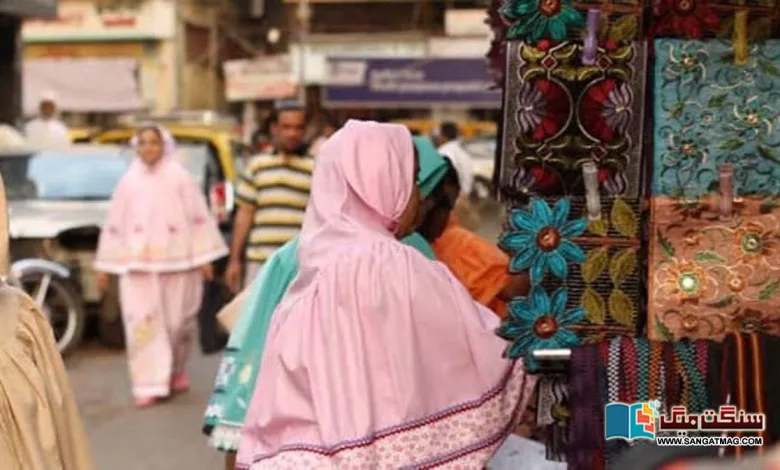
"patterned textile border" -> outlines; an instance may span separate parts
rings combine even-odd
[[[525,373],[522,362],[516,362],[502,379],[498,385],[477,400],[458,405],[422,419],[385,429],[359,440],[348,441],[329,447],[306,445],[294,445],[286,446],[276,453],[256,456],[251,466],[241,463],[236,467],[240,470],[258,470],[262,469],[295,470],[310,468],[337,468],[341,469],[390,468],[421,469],[438,468],[481,468],[516,424],[519,412],[523,410],[532,394],[536,381]],[[448,452],[441,453],[442,449],[452,449]],[[517,397],[522,397],[518,403]]]
[[[501,186],[505,196],[511,199],[517,194],[532,194],[546,196],[585,195],[580,168],[585,162],[597,163],[602,191],[608,194],[635,197],[642,193],[644,170],[641,157],[643,134],[647,48],[645,43],[632,42],[626,45],[606,44],[600,47],[595,65],[581,64],[582,45],[574,42],[550,43],[531,45],[521,41],[509,41],[504,111],[503,158],[500,170]]]

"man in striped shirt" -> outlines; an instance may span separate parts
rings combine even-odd
[[[300,231],[310,190],[313,161],[307,154],[304,138],[306,119],[304,111],[298,107],[286,107],[276,111],[270,128],[276,142],[274,153],[257,155],[249,162],[237,184],[236,193],[238,208],[234,222],[230,257],[226,274],[228,286],[235,292],[239,290],[241,282],[241,259],[244,254],[246,263],[245,284],[250,283],[262,265],[275,250],[296,236]]]

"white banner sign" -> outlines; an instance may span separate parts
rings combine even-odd
[[[22,30],[22,38],[24,42],[50,42],[81,41],[165,39],[173,38],[175,34],[175,12],[173,2],[169,0],[146,0],[132,7],[125,6],[113,8],[100,7],[96,1],[66,0],[59,2],[57,19],[41,20],[31,19],[24,22]]]
[[[288,55],[270,56],[260,57],[253,59],[227,61],[222,64],[225,77],[225,94],[228,101],[274,100],[295,97],[297,92],[297,81],[293,78],[291,61]]]

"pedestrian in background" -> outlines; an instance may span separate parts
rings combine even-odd
[[[38,116],[27,123],[24,130],[25,136],[30,144],[34,146],[49,147],[58,147],[70,145],[71,141],[68,128],[57,116],[56,95],[52,92],[45,92],[40,99]]]
[[[461,194],[464,196],[470,196],[473,187],[474,177],[474,168],[473,161],[470,154],[464,149],[459,139],[459,131],[457,125],[452,122],[444,122],[440,127],[438,131],[434,133],[434,141],[438,147],[438,152],[449,159],[457,172],[461,188]]]
[[[275,141],[275,148],[272,153],[255,155],[246,166],[237,184],[236,195],[238,206],[234,222],[230,254],[226,275],[228,286],[233,292],[238,292],[241,286],[242,256],[245,262],[244,284],[250,283],[262,265],[274,251],[292,239],[299,233],[309,195],[313,161],[308,155],[304,139],[306,116],[304,110],[296,104],[282,103],[272,116],[271,130]]]
[[[453,211],[460,192],[460,187],[457,173],[449,160],[445,158],[447,170],[423,205],[423,222],[418,230],[431,245],[437,258],[447,266],[453,274],[467,289],[474,299],[492,310],[503,319],[507,314],[507,303],[515,297],[527,295],[530,285],[527,273],[510,275],[508,271],[509,257],[494,244],[461,226]],[[425,160],[421,158],[421,167]]]
[[[127,340],[131,382],[136,404],[141,407],[149,406],[172,392],[184,392],[190,387],[186,370],[196,323],[196,317],[202,297],[203,281],[213,279],[212,262],[226,255],[228,251],[200,189],[189,173],[174,156],[175,142],[168,132],[159,127],[145,126],[137,132],[130,143],[138,155],[115,189],[107,220],[101,233],[95,264],[99,287],[104,293],[108,284],[108,273],[119,275],[120,302]]]
[[[452,122],[444,122],[434,134],[439,153],[447,157],[456,170],[460,186],[460,196],[456,202],[454,211],[461,223],[470,230],[477,230],[481,219],[471,205],[470,198],[474,183],[474,167],[472,157],[463,147],[459,139],[459,131],[457,125]]]

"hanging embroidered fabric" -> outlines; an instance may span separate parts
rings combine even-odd
[[[504,127],[502,149],[501,184],[503,192],[510,198],[517,194],[560,195],[585,194],[580,168],[585,162],[597,164],[601,190],[606,194],[636,197],[642,193],[642,164],[641,160],[646,52],[644,42],[618,43],[606,42],[593,49],[592,65],[587,65],[586,48],[582,43],[540,41],[535,44],[511,40],[508,45],[508,62],[506,82]]]
[[[780,382],[774,378],[776,376],[773,361],[780,347],[780,338],[753,333],[749,334],[729,334],[723,342],[721,354],[718,358],[720,367],[713,370],[720,385],[718,389],[721,400],[720,404],[727,404],[735,406],[737,410],[764,415],[765,421],[763,428],[752,432],[738,431],[729,435],[734,437],[757,436],[763,438],[763,446],[757,449],[759,454],[776,442],[780,434],[780,418],[778,414]],[[744,452],[744,448],[737,447],[730,449],[739,458]]]
[[[780,25],[777,0],[660,0],[653,3],[650,33],[657,37],[672,37],[694,39],[718,37],[723,38],[731,38],[735,28],[734,12],[739,10],[749,12],[750,29],[748,33],[748,40],[752,41],[776,36]]]
[[[549,202],[543,199],[533,198],[528,206],[512,208],[509,213],[508,230],[500,236],[499,245],[511,255],[509,270],[515,272],[529,270],[533,287],[529,297],[516,299],[508,305],[509,313],[498,333],[511,342],[506,353],[511,357],[524,357],[529,370],[536,370],[538,363],[532,356],[533,350],[568,347],[617,335],[635,335],[638,329],[639,307],[637,300],[642,297],[639,263],[641,246],[639,238],[641,204],[637,199],[603,198],[599,220],[587,221],[586,198],[564,198]]]
[[[700,413],[719,404],[719,387],[712,387],[712,368],[721,366],[710,358],[712,349],[719,351],[720,344],[704,341],[655,342],[642,338],[616,337],[610,340],[575,348],[572,352],[569,379],[569,434],[567,458],[570,470],[585,470],[608,468],[620,454],[628,448],[627,441],[642,441],[629,433],[629,415],[632,406],[641,407],[645,416],[652,418],[668,415],[671,406],[685,406],[689,413]],[[644,430],[643,438],[652,439],[660,435],[671,435],[656,427]],[[605,435],[594,433],[593,429],[604,430]]]
[[[718,168],[725,163],[734,164],[734,187],[736,194],[780,194],[780,129],[776,123],[780,102],[780,41],[749,43],[744,65],[735,65],[732,41],[693,41],[660,39],[655,41],[656,56],[654,101],[655,111],[654,133],[655,137],[653,194],[698,196],[717,188]]]
[[[718,196],[699,198],[659,197],[652,199],[649,262],[648,336],[653,339],[704,338],[720,339],[730,331],[759,332],[780,335],[780,243],[776,232],[780,226],[780,209],[776,198],[738,197],[733,202],[733,216],[722,221]]]

